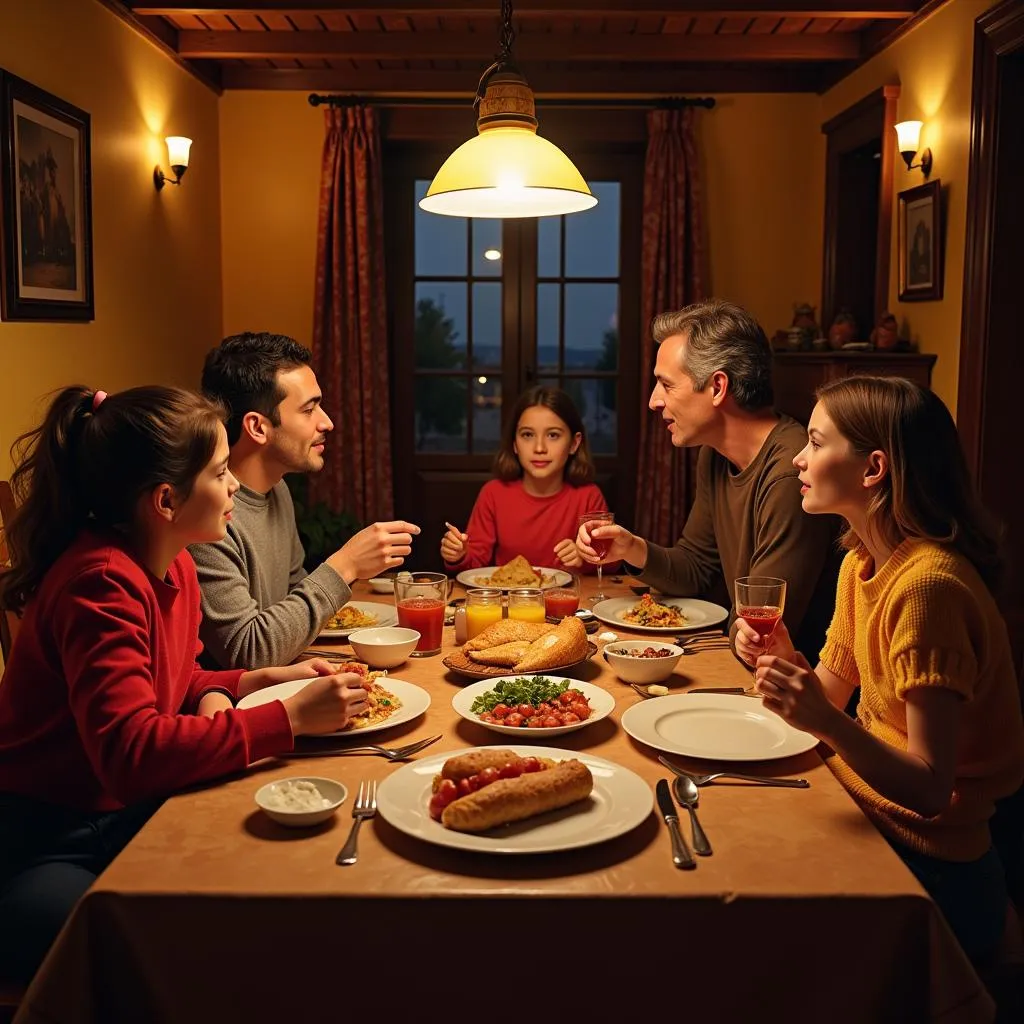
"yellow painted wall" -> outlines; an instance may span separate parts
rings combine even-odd
[[[0,4],[0,66],[90,113],[92,120],[92,196],[95,321],[84,324],[0,322],[0,476],[9,475],[8,448],[16,435],[36,423],[46,392],[77,381],[110,391],[138,384],[160,382],[195,386],[204,352],[219,340],[221,327],[220,186],[217,96],[95,0],[9,0]],[[194,138],[191,165],[183,185],[155,192],[151,171],[158,161],[167,168],[164,135],[183,134]]]
[[[947,200],[946,211],[944,295],[942,301],[898,303],[896,199],[895,195],[890,284],[890,307],[922,351],[938,354],[933,376],[933,388],[955,413],[956,405],[962,304],[973,60],[974,20],[992,5],[992,0],[953,0],[821,97],[821,121],[825,122],[883,84],[900,83],[898,120],[924,120],[921,146],[931,146],[934,162],[931,179],[940,178]],[[898,156],[894,186],[895,194],[924,181],[919,170],[908,171]]]
[[[707,213],[712,293],[744,303],[761,319],[769,334],[791,322],[794,301],[818,302],[821,276],[824,147],[817,95],[719,95],[717,108],[698,117]],[[226,92],[221,101],[222,220],[225,334],[250,328],[282,331],[308,343],[312,335],[315,252],[323,113],[308,106],[305,92]]]

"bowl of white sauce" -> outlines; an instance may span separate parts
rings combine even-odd
[[[331,779],[319,777],[291,777],[264,784],[255,794],[255,802],[272,820],[286,827],[308,827],[322,823],[335,814],[348,795],[344,784]]]

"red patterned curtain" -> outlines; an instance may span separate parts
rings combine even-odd
[[[378,120],[375,111],[362,105],[325,110],[326,134],[323,152],[316,268],[313,365],[336,429],[326,449],[324,471],[310,477],[311,493],[336,511],[347,510],[364,523],[393,519],[393,500],[388,371],[384,251],[382,165]]]
[[[648,329],[655,314],[676,309],[704,298],[706,284],[704,226],[694,128],[695,108],[654,110],[648,114],[648,145],[646,154],[643,205],[641,336],[642,411],[636,506],[636,533],[659,544],[672,545],[678,539],[693,499],[697,449],[675,449],[661,421],[647,410],[656,350]]]

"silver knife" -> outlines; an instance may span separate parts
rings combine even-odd
[[[656,796],[659,809],[669,829],[672,846],[673,862],[677,868],[692,869],[696,867],[696,863],[680,831],[679,820],[669,787],[667,779],[659,779],[656,785]]]

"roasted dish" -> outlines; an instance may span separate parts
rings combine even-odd
[[[650,594],[644,594],[633,608],[622,615],[622,621],[629,623],[651,627],[677,628],[687,625],[686,617],[675,608],[658,603]]]
[[[363,612],[358,609],[348,606],[344,606],[327,620],[323,628],[333,630],[351,630],[369,627],[377,625],[378,619],[376,615]]]

